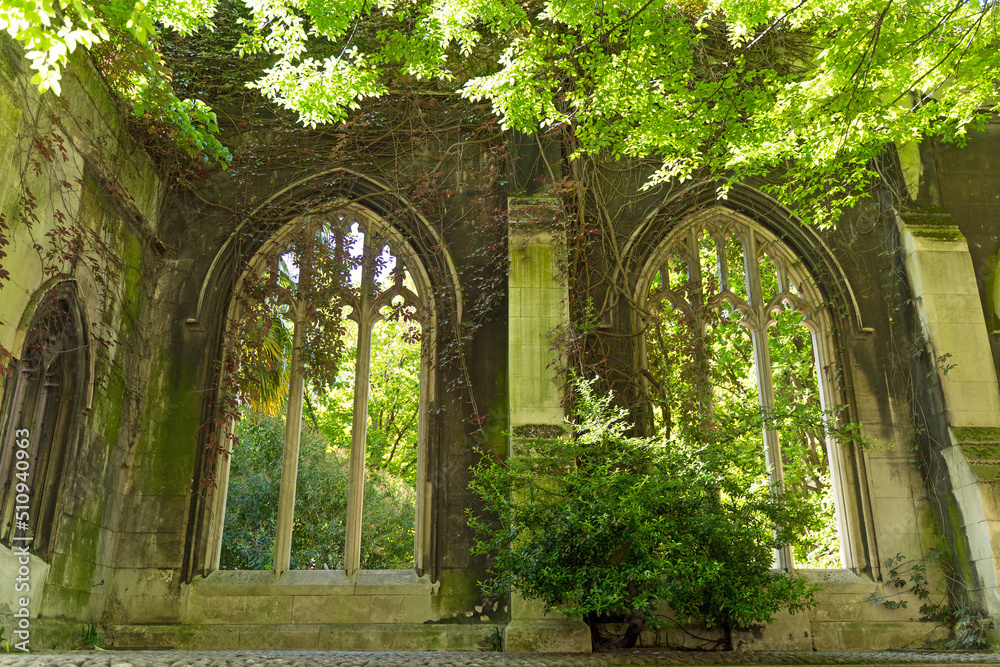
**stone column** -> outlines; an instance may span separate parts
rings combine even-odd
[[[568,322],[567,288],[559,274],[565,247],[563,235],[541,222],[549,217],[546,213],[559,204],[556,200],[540,198],[511,198],[508,203],[510,261],[509,286],[509,407],[511,438],[509,455],[514,456],[520,448],[518,443],[540,436],[562,436],[565,412],[563,405],[563,379],[558,371],[559,357],[553,348],[552,331]],[[511,618],[504,635],[505,650],[511,652],[591,652],[590,630],[582,620],[569,619],[555,612],[546,613],[541,602],[526,600],[512,592],[510,609]]]
[[[1000,494],[996,482],[1000,482],[1000,397],[982,305],[967,242],[950,216],[940,208],[901,213],[898,218],[906,268],[912,287],[925,344],[941,386],[951,442],[942,444],[942,455],[948,470],[961,524],[954,527],[964,531],[974,572],[965,572],[966,582],[992,616],[1000,616],[1000,592],[995,554],[1000,552]]]
[[[276,522],[276,540],[272,566],[275,576],[279,576],[289,569],[294,519],[294,512],[304,390],[304,376],[301,358],[301,349],[304,343],[307,323],[305,316],[305,304],[299,300],[290,305],[294,323],[291,364],[284,445],[279,492],[279,501]]]

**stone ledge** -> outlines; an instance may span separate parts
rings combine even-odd
[[[863,646],[865,650],[875,651],[891,649],[919,649],[931,644],[947,639],[948,629],[934,624],[916,621],[886,622],[862,621],[858,622],[819,622],[811,624],[813,651],[839,651]]]
[[[109,636],[113,637],[115,645],[131,647],[160,647],[181,650],[252,650],[263,648],[290,650],[397,651],[478,651],[490,646],[492,637],[498,636],[503,626],[491,624],[472,625],[456,624],[408,624],[376,626],[365,624],[265,625],[247,625],[229,624],[208,626],[186,625],[120,625],[109,627]]]
[[[191,593],[200,596],[300,596],[373,595],[433,595],[439,590],[440,582],[432,583],[427,575],[419,576],[411,570],[361,570],[351,578],[342,570],[290,570],[277,577],[270,571],[225,571],[219,570],[203,578],[197,577],[187,587]]]
[[[862,576],[846,569],[796,569],[795,573],[804,578],[810,583],[822,586],[822,592],[838,594],[853,593],[871,593],[877,589],[877,584],[866,576]]]

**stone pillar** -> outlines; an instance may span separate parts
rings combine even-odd
[[[966,583],[993,617],[1000,616],[1000,592],[995,554],[1000,547],[1000,495],[996,483],[1000,478],[1000,396],[979,292],[967,242],[949,215],[940,208],[899,214],[898,220],[907,271],[913,290],[922,333],[941,385],[951,442],[943,444],[942,455],[947,467],[961,523],[971,553],[967,555],[975,572],[965,572]]]
[[[509,285],[509,409],[511,434],[510,455],[517,455],[519,441],[543,435],[562,435],[564,419],[562,378],[558,371],[560,360],[552,344],[553,331],[568,321],[567,289],[559,274],[565,245],[561,234],[543,223],[558,201],[540,198],[510,198],[508,205],[510,261]],[[511,618],[504,635],[505,650],[511,652],[591,652],[590,630],[582,620],[569,619],[555,612],[546,613],[541,602],[526,600],[512,592],[510,610]]]
[[[279,576],[290,568],[290,559],[294,521],[294,513],[304,391],[304,376],[301,358],[301,350],[304,344],[307,323],[305,316],[305,303],[297,301],[290,306],[294,319],[293,341],[284,445],[279,492],[278,511],[276,521],[276,540],[272,566],[275,576]]]

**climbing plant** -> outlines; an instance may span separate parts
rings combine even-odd
[[[643,0],[593,5],[572,0],[538,3],[426,0],[404,4],[331,0],[301,4],[258,0],[245,3],[235,54],[265,60],[263,69],[240,80],[311,125],[343,121],[366,100],[388,94],[399,76],[432,82],[435,88],[488,102],[503,127],[527,131],[566,129],[573,134],[575,155],[604,153],[616,158],[653,158],[657,165],[648,183],[691,180],[703,166],[718,176],[720,195],[736,182],[777,173],[787,176],[769,187],[805,217],[830,222],[879,177],[871,162],[890,144],[903,145],[928,134],[959,142],[995,94],[999,58],[992,42],[997,3],[939,0],[874,1],[770,0],[751,4],[728,0],[681,0],[659,5]],[[3,7],[0,26],[24,46],[39,88],[58,91],[61,70],[74,48],[111,42],[130,72],[118,90],[142,112],[170,117],[178,139],[225,162],[225,155],[213,142],[208,113],[199,104],[174,97],[158,69],[158,47],[166,34],[214,29],[218,6],[211,0],[142,3],[33,0]]]

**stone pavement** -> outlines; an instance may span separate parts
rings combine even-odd
[[[989,653],[921,651],[854,652],[686,652],[645,649],[588,655],[572,654],[539,654],[484,652],[364,652],[328,651],[50,651],[27,654],[0,654],[0,666],[61,667],[228,667],[270,666],[295,667],[627,667],[643,665],[753,665],[759,667],[774,665],[1000,665],[1000,654]]]

